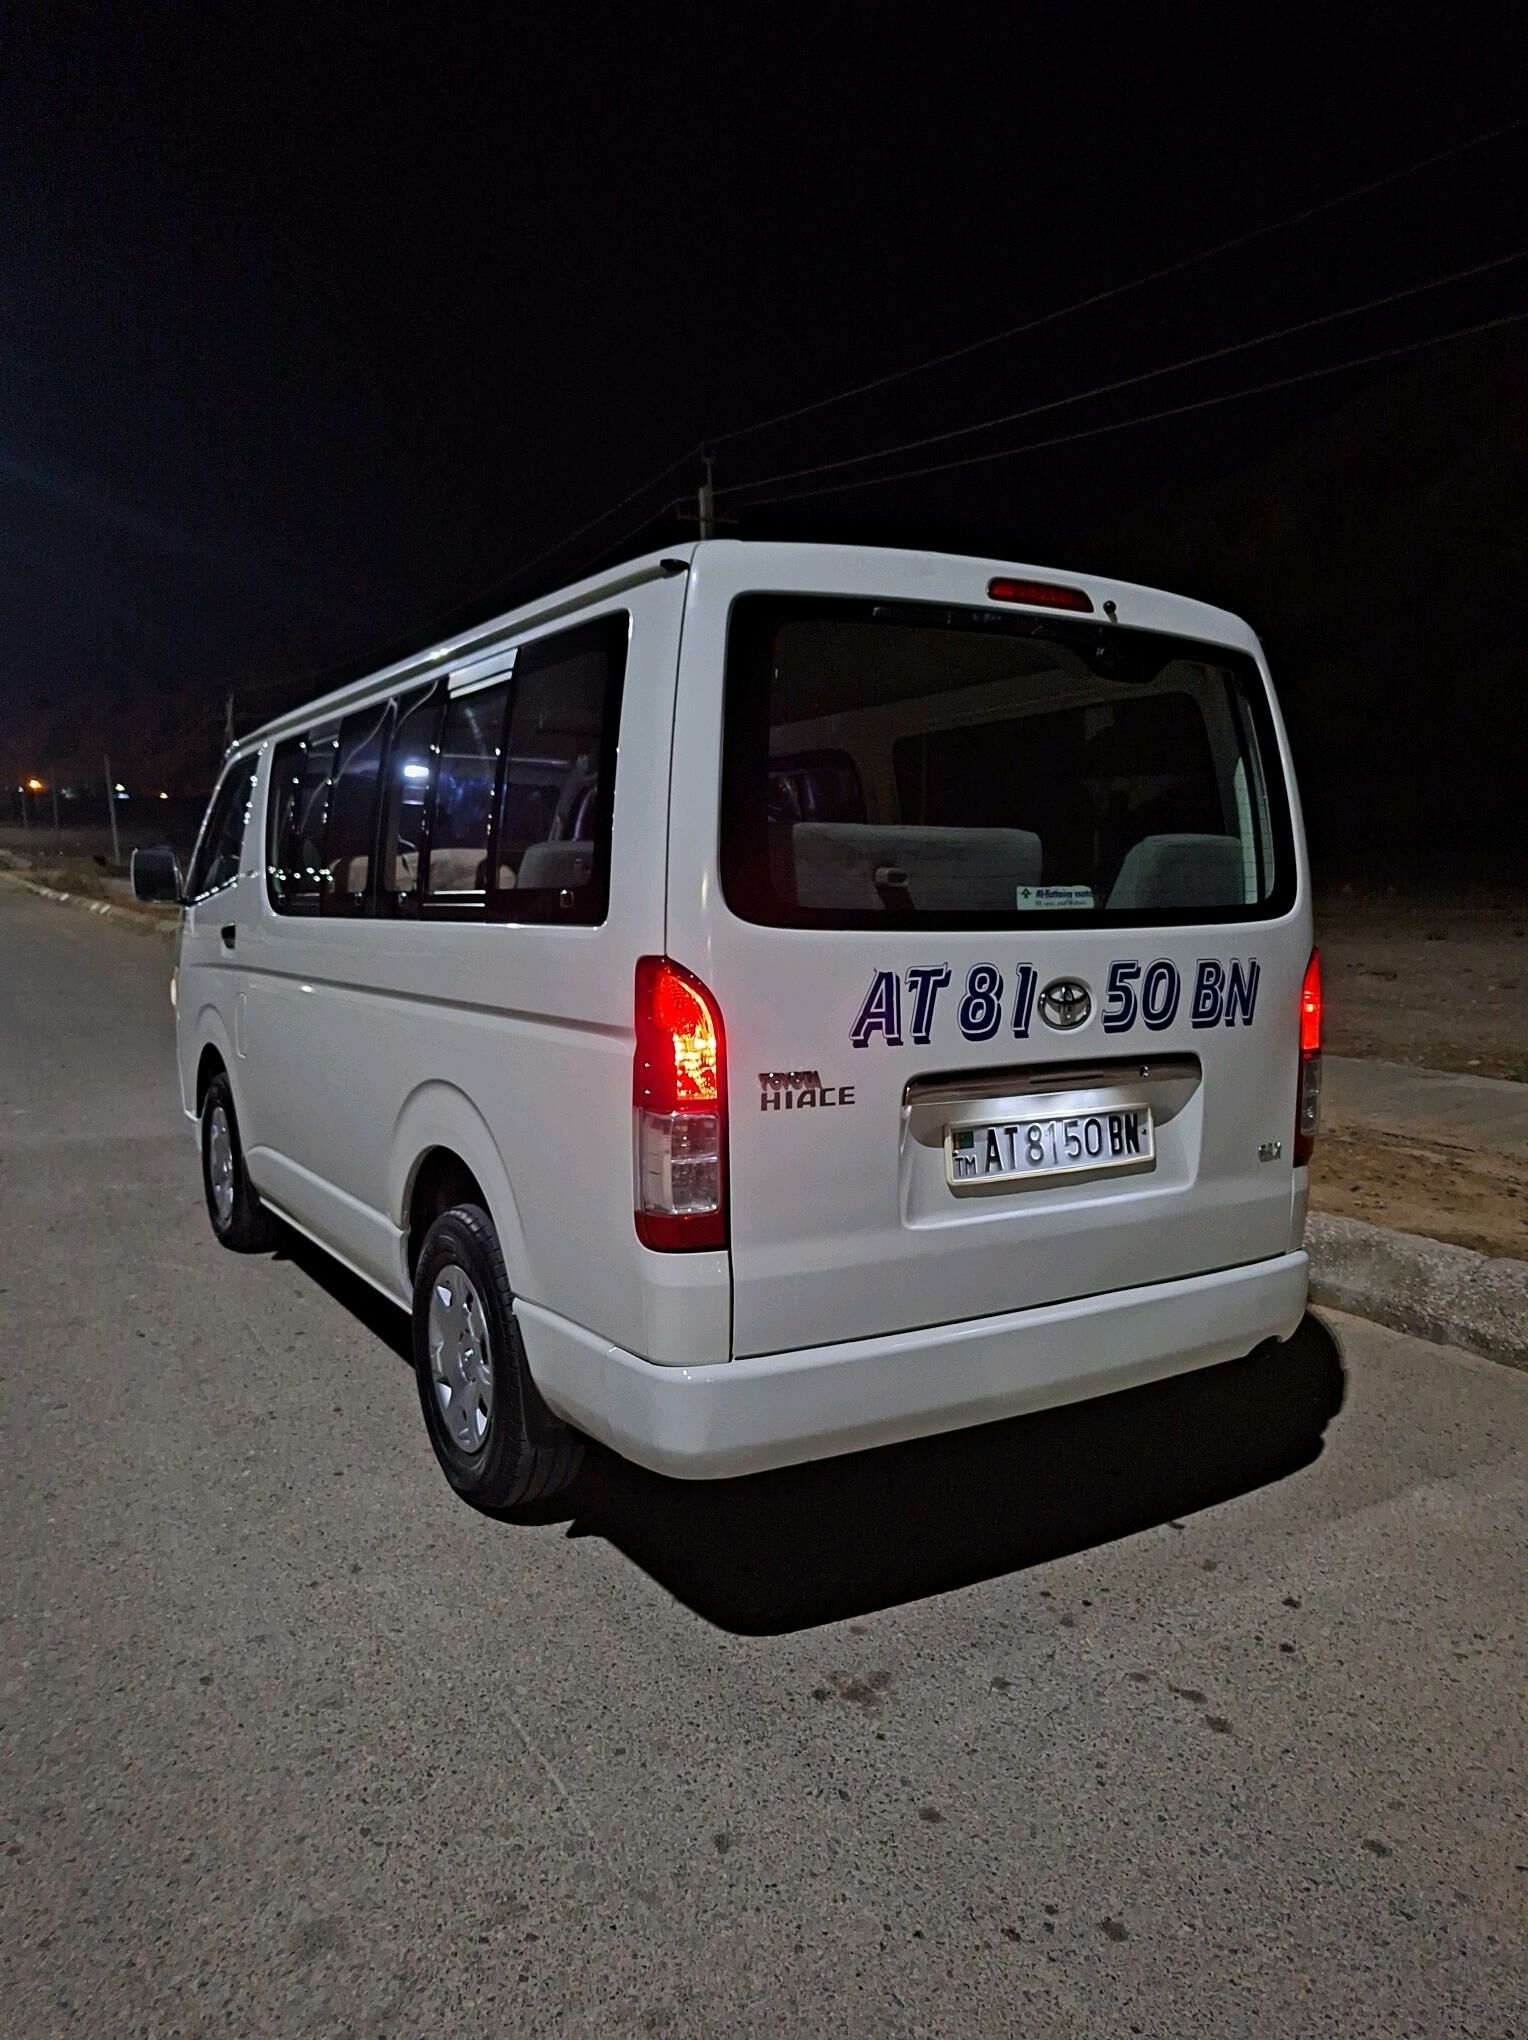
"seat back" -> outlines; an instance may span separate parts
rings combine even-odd
[[[909,903],[917,911],[1012,912],[1018,887],[1038,883],[1042,858],[1040,837],[1030,831],[1007,828],[950,828],[910,825],[897,826],[851,823],[798,823],[790,830],[796,898],[802,908],[878,910],[884,906],[876,875],[892,869],[906,874]]]
[[[1221,908],[1244,904],[1246,896],[1242,843],[1235,837],[1215,834],[1155,834],[1138,841],[1126,855],[1107,903],[1112,910]]]

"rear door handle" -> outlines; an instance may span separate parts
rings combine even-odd
[[[236,925],[230,924],[222,927],[220,931],[223,948],[232,951],[236,944]]]

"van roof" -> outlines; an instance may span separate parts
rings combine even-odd
[[[1083,586],[1098,605],[1141,597],[1154,625],[1164,624],[1163,610],[1171,606],[1171,628],[1210,640],[1254,650],[1257,641],[1249,625],[1233,613],[1169,591],[1092,574],[1005,559],[904,548],[729,538],[686,542],[653,551],[567,585],[433,644],[268,721],[230,747],[229,754],[361,706],[374,696],[438,673],[448,662],[484,653],[502,638],[576,612],[661,575],[686,570],[699,554],[746,551],[768,561],[772,573],[808,570],[812,561],[898,563],[909,580],[923,580],[943,562],[979,566],[984,573],[1045,581],[1062,580]]]

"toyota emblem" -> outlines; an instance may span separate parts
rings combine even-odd
[[[1046,985],[1039,995],[1038,1003],[1041,1016],[1050,1027],[1062,1031],[1075,1030],[1087,1021],[1092,1011],[1091,996],[1086,985],[1076,978],[1059,978]]]

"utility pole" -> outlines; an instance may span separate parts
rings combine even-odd
[[[235,741],[234,707],[235,703],[234,691],[230,690],[226,695],[225,708],[225,749],[231,749]]]
[[[699,536],[703,541],[715,536],[714,470],[713,457],[703,449],[701,455],[704,474],[698,493]]]
[[[23,830],[27,831],[30,827],[27,808],[27,792],[24,780],[19,788]]]
[[[116,792],[109,759],[109,755],[103,755],[109,820],[111,830],[113,867],[119,867],[121,862],[116,812]]]
[[[53,814],[56,843],[60,838],[59,798],[58,777],[56,766],[51,769],[50,778],[51,782]]]

